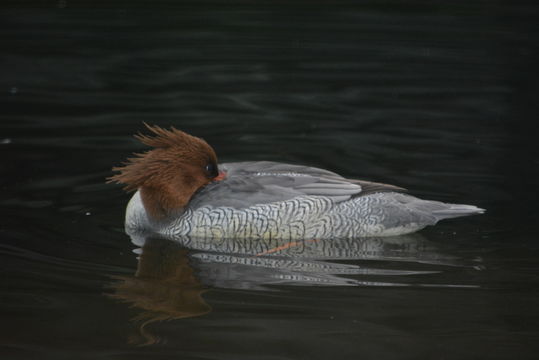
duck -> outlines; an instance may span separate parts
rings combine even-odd
[[[314,167],[269,161],[251,161],[218,163],[216,152],[205,140],[172,127],[168,128],[144,124],[151,134],[136,134],[135,138],[152,149],[142,153],[136,153],[120,166],[112,167],[115,174],[108,178],[108,182],[122,184],[127,192],[134,192],[126,208],[125,229],[128,234],[147,232],[168,238],[183,237],[202,237],[208,239],[275,239],[296,240],[396,236],[415,232],[444,219],[484,213],[484,209],[472,205],[454,204],[422,199],[409,195],[405,189],[394,185],[355,179],[348,179],[332,171]]]

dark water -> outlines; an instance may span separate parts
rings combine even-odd
[[[538,6],[499,1],[391,2],[283,2],[227,1],[89,2],[66,0],[2,5],[0,73],[0,185],[1,359],[428,359],[532,359],[539,352],[539,256],[537,190],[539,161],[535,128],[538,117]],[[157,239],[136,239],[142,250],[123,233],[123,216],[128,197],[119,187],[105,184],[103,179],[132,152],[145,149],[130,136],[143,129],[142,121],[163,126],[172,125],[204,138],[216,148],[221,161],[264,159],[321,166],[347,176],[397,184],[422,197],[486,207],[486,215],[447,221],[409,237],[326,242],[309,241],[276,251],[260,250],[251,243],[209,244],[201,240],[175,244]]]

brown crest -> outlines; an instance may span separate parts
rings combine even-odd
[[[173,127],[169,129],[143,124],[152,132],[154,136],[138,134],[134,137],[144,144],[154,148],[144,153],[137,153],[121,166],[111,169],[119,173],[108,178],[108,182],[113,182],[123,184],[126,191],[140,190],[142,200],[147,212],[155,218],[161,218],[167,215],[172,211],[183,208],[189,201],[192,195],[201,187],[207,184],[212,180],[212,176],[206,172],[206,167],[210,164],[217,169],[217,158],[213,149],[202,139],[188,134]]]

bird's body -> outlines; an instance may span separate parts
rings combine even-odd
[[[346,238],[376,236],[387,236],[407,234],[435,224],[442,219],[481,213],[482,209],[469,205],[459,205],[419,199],[403,193],[403,189],[391,185],[348,179],[329,171],[312,167],[264,161],[252,162],[225,163],[218,166],[220,173],[218,181],[211,181],[194,192],[186,205],[157,218],[148,213],[139,189],[129,203],[126,214],[126,228],[129,233],[149,230],[171,238],[178,236],[187,236],[220,239],[233,238],[288,239],[292,240],[309,239]]]

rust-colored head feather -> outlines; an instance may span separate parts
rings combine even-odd
[[[194,192],[217,176],[217,158],[213,149],[202,139],[190,135],[173,127],[167,129],[144,124],[155,136],[139,134],[134,137],[154,149],[143,153],[139,153],[119,167],[114,167],[113,171],[120,172],[108,178],[108,182],[124,183],[126,191],[139,190],[145,207],[149,214],[157,218],[162,218],[174,210],[181,209],[187,204]]]

